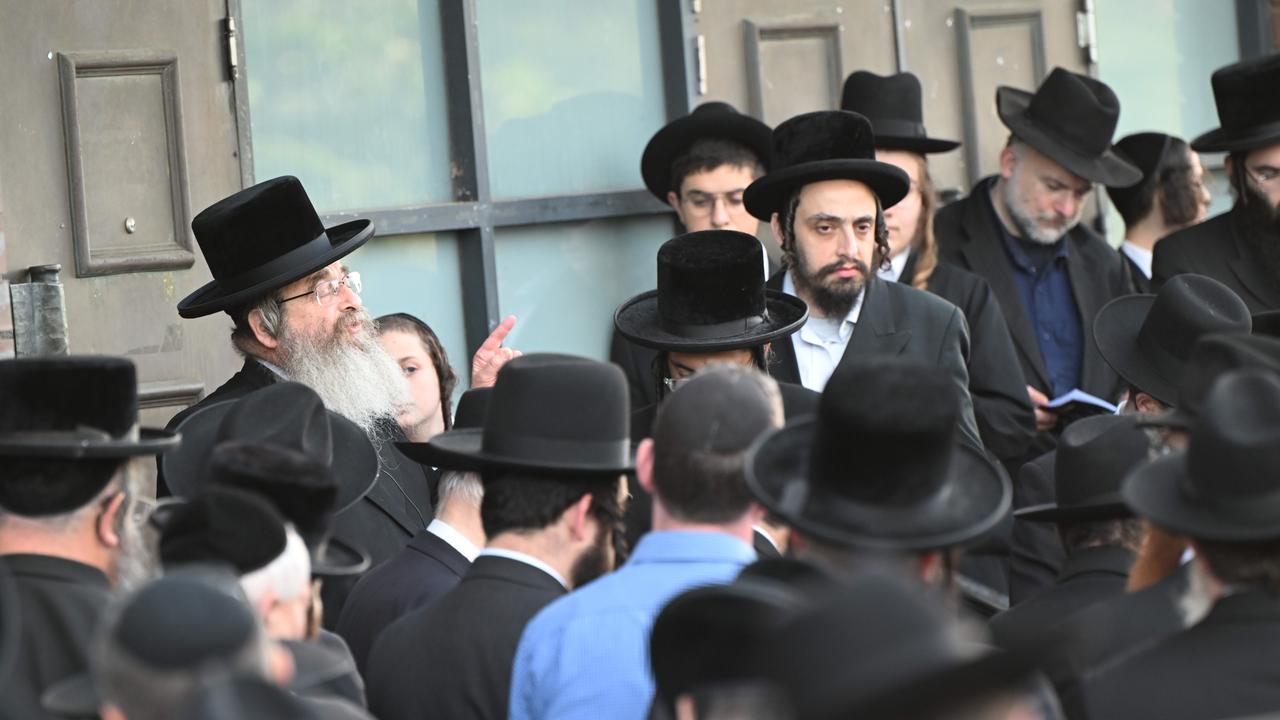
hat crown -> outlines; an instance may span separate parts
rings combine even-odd
[[[339,482],[327,464],[313,457],[289,448],[253,441],[229,441],[216,445],[208,461],[210,485],[242,489],[266,499],[287,520],[292,523],[310,548],[327,539],[331,527],[339,490]]]
[[[841,110],[804,113],[789,119],[778,125],[773,132],[773,153],[770,171],[774,172],[805,163],[838,160],[875,160],[875,139],[870,121],[861,114]]]
[[[295,176],[284,176],[265,181],[244,189],[208,207],[192,219],[192,230],[215,280],[226,281],[267,263],[324,235],[325,229],[301,182]]]
[[[137,423],[138,404],[135,365],[125,358],[97,356],[70,356],[13,359],[0,362],[0,436],[11,433],[95,431],[117,439],[130,435]]]
[[[284,520],[268,502],[252,493],[225,487],[211,487],[200,495],[177,506],[163,521],[159,545],[160,558],[166,569],[185,564],[204,564],[229,565],[239,576],[264,567],[284,551],[286,543]]]
[[[1229,373],[1214,383],[1189,438],[1186,452],[1187,473],[1183,490],[1193,500],[1205,502],[1249,503],[1267,500],[1280,501],[1280,395],[1280,375],[1257,369],[1247,369]]]
[[[1262,336],[1253,336],[1238,334],[1215,334],[1202,337],[1193,348],[1185,375],[1179,389],[1178,410],[1188,414],[1198,414],[1203,406],[1214,382],[1228,372],[1250,368],[1261,370],[1280,376],[1280,339]]]
[[[1027,114],[1074,150],[1089,156],[1099,156],[1109,148],[1119,119],[1120,105],[1117,96],[1107,85],[1093,78],[1056,67],[1031,97]]]
[[[767,320],[763,271],[763,251],[756,237],[732,230],[708,230],[681,235],[664,243],[657,255],[657,295],[660,320],[663,330],[675,335],[693,338],[723,336],[742,332]],[[737,324],[734,328],[723,327],[730,323]]]
[[[1230,132],[1242,132],[1264,125],[1280,123],[1280,94],[1275,91],[1280,85],[1280,55],[1272,54],[1265,57],[1243,61],[1219,69],[1212,74],[1212,83],[1217,111],[1222,130]]]
[[[1151,367],[1169,383],[1179,384],[1196,339],[1215,332],[1250,332],[1252,322],[1248,307],[1236,293],[1220,282],[1209,277],[1192,274],[1182,274],[1171,278],[1157,294],[1137,333],[1136,342]]]
[[[883,76],[860,69],[849,75],[843,86],[841,109],[860,114],[867,118],[877,136],[888,131],[889,127],[880,127],[887,122],[893,128],[894,134],[906,134],[900,130],[916,128],[916,134],[924,135],[921,85],[917,76],[907,71],[888,76]]]
[[[1120,503],[1118,494],[1128,472],[1146,460],[1149,452],[1149,442],[1143,430],[1137,425],[1135,415],[1098,415],[1080,420],[1067,427],[1060,436],[1054,467],[1054,479],[1058,508],[1066,508],[1104,501],[1109,498]]]
[[[212,668],[241,651],[258,633],[256,619],[245,602],[204,579],[188,575],[178,574],[164,576],[143,587],[134,594],[122,611],[111,638],[113,645],[149,666],[166,670]]]
[[[215,437],[215,444],[231,440],[253,440],[264,444],[280,446],[318,459],[327,464],[333,461],[333,439],[327,411],[319,395],[308,386],[295,382],[278,382],[251,393],[235,401],[219,425]]]

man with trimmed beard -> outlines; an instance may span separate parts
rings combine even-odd
[[[1236,200],[1232,209],[1202,223],[1173,233],[1157,244],[1153,262],[1153,286],[1157,289],[1176,274],[1193,273],[1209,276],[1231,288],[1245,301],[1252,313],[1280,309],[1280,94],[1274,92],[1280,80],[1280,53],[1220,68],[1211,78],[1221,127],[1205,133],[1190,144],[1198,152],[1226,152],[1226,170]]]
[[[234,323],[230,340],[246,362],[238,373],[196,405],[178,414],[168,424],[172,429],[201,406],[240,397],[277,382],[291,379],[313,388],[327,407],[362,427],[378,451],[380,467],[375,485],[363,499],[335,519],[335,536],[367,552],[375,565],[395,554],[432,519],[433,477],[420,465],[399,454],[392,443],[405,439],[395,420],[413,402],[400,368],[381,346],[371,317],[360,302],[361,278],[341,261],[374,235],[372,223],[365,218],[325,229],[298,178],[285,175],[242,190],[200,212],[191,226],[214,279],[178,303],[179,315],[191,319],[225,311]],[[503,362],[517,353],[499,346],[515,320],[508,317],[478,351],[473,362],[473,386],[489,384]],[[331,606],[329,616],[335,621],[341,608]]]
[[[1004,86],[997,90],[997,112],[1012,134],[1000,157],[999,174],[979,181],[968,197],[939,210],[934,223],[940,258],[985,278],[997,298],[1014,342],[1041,433],[1032,447],[1031,458],[1051,448],[1054,440],[1045,433],[1058,427],[1058,415],[1044,407],[1050,400],[1077,389],[1115,403],[1123,390],[1120,380],[1089,341],[1089,329],[1098,310],[1109,301],[1132,290],[1122,259],[1103,239],[1079,222],[1096,183],[1125,188],[1141,180],[1141,171],[1110,148],[1119,113],[1119,101],[1108,86],[1091,78],[1056,67],[1034,94]]]
[[[88,669],[90,642],[113,591],[128,592],[147,580],[154,566],[140,527],[147,513],[140,459],[178,445],[177,434],[137,426],[136,372],[132,362],[122,358],[71,357],[0,361],[0,533],[0,573],[9,577],[21,621],[16,662],[8,678],[0,678],[0,715],[17,718],[46,718],[40,704],[41,695],[51,685]]]

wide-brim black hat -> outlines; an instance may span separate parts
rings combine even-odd
[[[838,545],[869,549],[923,551],[956,546],[979,538],[1007,515],[1011,502],[1011,488],[999,469],[980,452],[961,442],[956,443],[944,490],[921,504],[901,506],[874,505],[850,502],[811,483],[809,476],[810,459],[819,420],[810,416],[763,435],[748,454],[745,483],[758,501],[801,532]],[[856,463],[849,468],[849,473],[858,473]]]
[[[885,77],[863,70],[852,72],[845,80],[842,93],[841,109],[864,115],[871,122],[877,149],[900,150],[922,154],[947,152],[961,146],[959,141],[929,137],[923,123],[922,90],[919,80],[913,73],[903,72]]]
[[[725,139],[738,143],[753,151],[766,170],[769,166],[771,149],[771,130],[768,125],[748,115],[739,113],[731,105],[721,102],[709,102],[698,106],[688,115],[668,123],[654,135],[644,149],[641,160],[641,174],[646,187],[656,198],[665,203],[669,192],[679,190],[674,187],[670,176],[673,162],[688,150],[692,143],[703,138]]]
[[[492,391],[492,387],[483,387],[466,390],[459,399],[451,431],[482,428],[487,412],[488,404]],[[415,461],[432,467],[456,469],[448,465],[452,456],[439,454],[437,446],[427,443],[405,443],[406,446],[412,446]]]
[[[1098,312],[1093,324],[1093,334],[1101,356],[1124,380],[1168,406],[1176,405],[1186,366],[1196,340],[1208,334],[1219,332],[1249,333],[1252,322],[1248,307],[1230,288],[1209,277],[1184,273],[1173,278],[1163,286],[1158,295],[1132,295],[1113,299]]]
[[[182,318],[195,318],[238,307],[319,270],[349,254],[367,242],[375,234],[372,222],[366,219],[355,220],[325,229],[298,178],[286,176],[268,180],[235,193],[204,210],[193,219],[192,228],[214,279],[185,297],[177,306]]]
[[[1097,80],[1056,67],[1034,94],[1020,89],[1004,86],[997,88],[997,111],[1001,120],[1015,136],[1080,178],[1110,186],[1126,187],[1142,180],[1142,172],[1127,159],[1115,152],[1111,142],[1119,114],[1119,101],[1109,87]]]
[[[1219,68],[1212,74],[1212,83],[1217,111],[1221,125],[1195,138],[1190,145],[1198,152],[1225,152],[1248,151],[1280,143],[1280,98],[1275,90],[1280,81],[1280,54],[1272,54]]]
[[[905,172],[893,165],[875,160],[875,139],[871,124],[863,115],[840,110],[806,113],[783,122],[773,131],[773,152],[771,170],[749,186],[743,196],[744,206],[757,219],[768,222],[776,211],[781,213],[793,192],[807,184],[829,180],[852,180],[866,184],[878,197],[883,208],[891,207],[904,198],[910,189],[910,180]]]
[[[160,466],[167,486],[173,495],[188,496],[196,493],[207,483],[209,462],[218,439],[219,426],[238,400],[229,400],[208,405],[197,410],[185,419],[179,428],[184,440],[180,446],[161,456]],[[334,513],[338,513],[352,506],[367,494],[376,482],[379,465],[377,454],[364,431],[353,422],[333,411],[326,411],[332,438],[332,473],[338,480],[338,490]]]
[[[1052,465],[1038,460],[1026,464],[1021,472],[1045,475],[1055,490],[1055,501],[1015,510],[1014,516],[1021,520],[1051,522],[1091,521],[1133,517],[1121,494],[1121,487],[1128,472],[1148,459],[1149,444],[1145,431],[1138,425],[1134,415],[1108,415],[1091,416],[1077,421],[1063,430],[1056,450],[1048,456],[1053,458]]]
[[[800,329],[808,318],[808,309],[803,300],[780,291],[765,289],[766,316],[762,322],[740,332],[709,337],[693,338],[663,330],[659,308],[658,290],[653,290],[642,293],[624,302],[615,312],[614,323],[619,333],[636,344],[656,349],[681,352],[714,352],[733,349],[755,347],[792,334]]]

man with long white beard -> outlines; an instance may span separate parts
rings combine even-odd
[[[284,380],[298,381],[314,389],[327,407],[362,427],[378,450],[380,465],[377,481],[367,495],[338,518],[335,534],[368,552],[374,565],[392,556],[432,519],[433,473],[399,453],[392,442],[405,439],[395,419],[413,403],[400,368],[379,344],[373,320],[360,301],[361,278],[340,261],[374,236],[372,223],[365,218],[325,229],[298,178],[287,176],[268,180],[233,194],[195,216],[191,226],[214,279],[177,304],[183,318],[196,318],[223,311],[233,319],[232,344],[245,358],[244,367],[217,390],[169,422],[174,428],[196,409],[211,403],[243,397],[253,391]],[[515,322],[509,316],[475,354],[472,371],[473,386],[491,384],[501,364],[519,353],[499,346]]]
[[[940,258],[985,278],[998,300],[1023,370],[1040,435],[1031,451],[1033,457],[1054,445],[1046,432],[1057,429],[1059,416],[1045,405],[1075,388],[1115,403],[1123,390],[1119,378],[1098,353],[1089,333],[1095,314],[1105,303],[1132,290],[1123,261],[1100,236],[1080,223],[1095,183],[1124,188],[1141,180],[1141,171],[1110,147],[1121,108],[1112,89],[1092,78],[1056,67],[1034,94],[1008,87],[998,88],[996,100],[999,116],[1012,133],[1000,156],[999,175],[978,181],[968,197],[938,211],[934,226]]]

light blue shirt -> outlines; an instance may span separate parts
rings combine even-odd
[[[541,610],[526,627],[517,650],[512,679],[509,719],[514,720],[599,720],[645,720],[654,690],[648,659],[648,635],[655,616],[672,597],[694,586],[729,582],[756,557],[750,544],[719,532],[665,531],[643,535],[625,567],[557,600]]]

